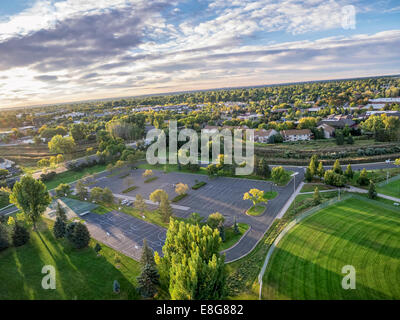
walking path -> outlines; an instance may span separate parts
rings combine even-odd
[[[300,192],[304,185],[304,182],[301,182],[300,184],[294,193],[293,193],[284,206],[280,211],[276,218],[280,220],[287,211],[295,199],[300,193]]]
[[[361,188],[359,188],[352,186],[351,186],[346,190],[350,192],[361,193],[365,194],[369,191]],[[400,203],[400,198],[398,198],[390,196],[384,194],[378,193],[377,195],[382,198],[396,202]]]

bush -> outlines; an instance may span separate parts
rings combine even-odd
[[[53,229],[53,233],[55,237],[55,238],[59,239],[64,237],[66,232],[66,224],[62,218],[58,217],[57,216]]]
[[[41,174],[40,176],[40,180],[42,180],[42,182],[47,182],[53,180],[57,175],[57,173],[53,171],[50,172]]]
[[[28,231],[25,227],[18,223],[16,223],[13,228],[12,234],[11,239],[12,237],[12,242],[15,247],[17,247],[21,246],[25,244],[29,241],[30,235]]]
[[[338,187],[342,187],[344,186],[346,182],[346,178],[344,176],[334,172],[333,170],[328,170],[325,172],[324,179],[325,184],[334,186]]]
[[[185,194],[181,194],[172,199],[172,202],[177,202],[186,197],[187,196],[186,192]]]
[[[192,189],[195,190],[196,190],[207,184],[206,182],[202,181],[199,182],[192,186]]]

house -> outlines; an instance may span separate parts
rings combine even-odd
[[[254,141],[257,142],[264,143],[268,143],[270,138],[273,136],[278,134],[278,132],[274,129],[264,130],[266,129],[262,129],[260,130],[254,131]]]
[[[309,129],[302,129],[300,130],[283,130],[282,129],[281,134],[285,142],[290,141],[302,141],[311,140],[312,134],[311,130]]]
[[[349,115],[336,115],[338,116],[329,117],[320,121],[318,124],[318,126],[325,124],[330,126],[336,129],[342,129],[347,126],[351,128],[356,126],[356,122],[351,119]]]
[[[324,123],[317,127],[318,129],[322,129],[324,133],[324,137],[327,139],[332,138],[334,134],[335,130],[335,128],[327,124]]]

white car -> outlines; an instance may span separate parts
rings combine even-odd
[[[392,160],[388,159],[384,162],[389,163],[391,163],[391,161]]]

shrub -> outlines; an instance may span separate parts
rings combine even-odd
[[[55,237],[55,238],[59,239],[64,237],[66,232],[66,224],[65,222],[62,218],[58,217],[57,216],[53,229],[53,233]]]
[[[192,186],[192,189],[195,190],[196,190],[207,184],[206,182],[202,181],[199,182]]]

